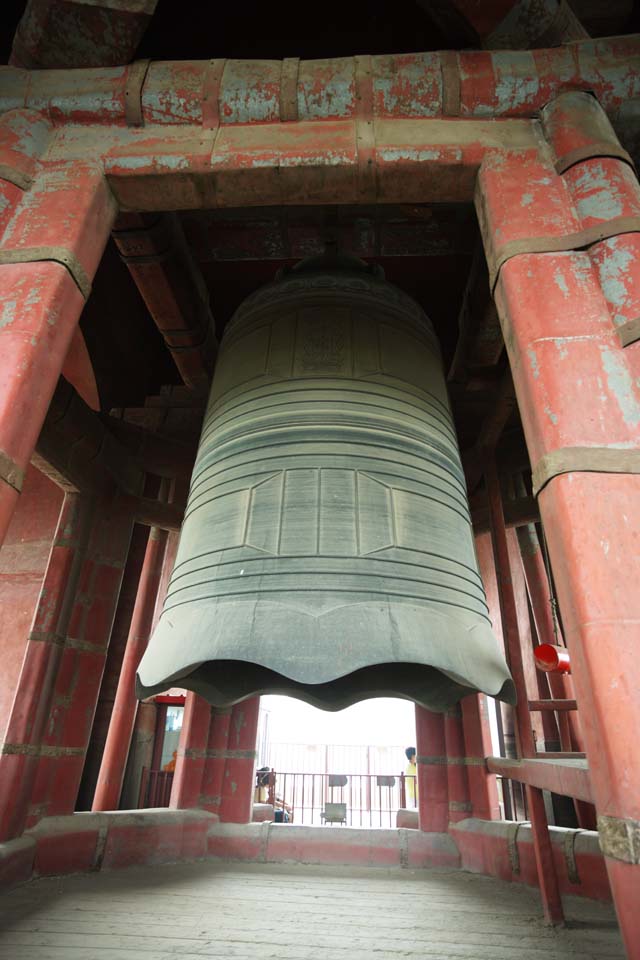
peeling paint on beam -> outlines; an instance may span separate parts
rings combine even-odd
[[[567,47],[530,51],[463,51],[455,55],[456,85],[460,91],[459,115],[465,118],[530,117],[566,89],[592,91],[613,119],[625,103],[640,96],[640,72],[636,67],[640,53],[640,35],[571,44]],[[141,97],[142,116],[145,124],[203,124],[203,93],[212,70],[222,74],[216,88],[217,116],[221,126],[281,122],[282,63],[278,61],[249,61],[229,60],[223,65],[217,61],[168,61],[149,65]],[[46,113],[53,122],[125,124],[125,89],[129,68],[120,66],[77,70],[41,70],[34,72],[12,68],[1,68],[0,110],[30,107]],[[452,66],[447,53],[420,53],[372,57],[372,113],[375,118],[427,119],[445,115]],[[298,120],[335,122],[354,118],[358,113],[356,58],[300,62],[295,89]]]
[[[289,205],[360,203],[359,181],[365,158],[358,153],[357,120],[338,122],[300,123],[226,127],[204,133],[193,127],[116,128],[71,126],[59,131],[47,155],[52,162],[99,158],[121,209],[142,211]],[[534,120],[463,121],[439,120],[378,120],[374,125],[375,140],[372,202],[395,203],[470,202],[479,168],[486,155],[516,153],[524,157],[536,155],[539,141]]]

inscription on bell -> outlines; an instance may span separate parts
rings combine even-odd
[[[346,374],[351,368],[347,337],[349,333],[350,319],[346,311],[339,311],[340,315],[333,315],[325,309],[301,311],[298,320],[298,342],[296,352],[296,371],[297,375],[312,374]]]

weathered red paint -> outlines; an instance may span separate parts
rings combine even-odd
[[[226,764],[225,753],[228,747],[232,713],[231,708],[225,709],[212,708],[211,718],[207,748],[207,758],[203,774],[201,792],[199,804],[201,808],[220,815]]]
[[[138,591],[123,661],[92,807],[94,811],[117,809],[138,705],[135,695],[135,675],[150,636],[154,609],[159,585],[167,536],[166,532],[153,528],[150,533],[139,583]]]
[[[47,718],[32,796],[28,823],[32,824],[43,816],[65,815],[74,811],[92,729],[116,607],[133,525],[132,505],[128,499],[116,493],[97,504],[86,550],[73,595],[73,603],[55,678],[52,705]]]
[[[72,494],[66,496],[61,510],[25,651],[24,658],[4,736],[0,764],[0,840],[4,841],[20,835],[25,826],[40,754],[51,712],[57,675],[62,655],[62,643],[66,630],[66,607],[76,583],[74,572],[80,561],[84,545],[88,515],[88,506],[79,495]]]
[[[552,478],[538,495],[561,607],[600,824],[606,827],[609,817],[633,824],[640,819],[640,765],[628,745],[628,731],[640,727],[637,625],[640,620],[640,601],[632,558],[638,555],[640,479],[634,475],[574,472]],[[595,446],[622,449],[639,447],[640,391],[615,332],[600,277],[588,252],[569,251],[553,254],[521,254],[506,261],[499,273],[496,295],[532,465],[549,451],[572,446]],[[524,167],[508,163],[502,167],[500,188],[480,174],[484,210],[491,211],[492,233],[511,234],[516,219],[521,237],[543,235],[559,223],[610,222],[635,204],[629,193],[628,167],[622,160],[606,159],[583,160],[561,177],[549,171],[548,191],[538,192],[534,185],[532,204],[522,205],[522,197],[532,193],[531,179]],[[623,935],[631,955],[640,939],[640,921],[632,893],[640,866],[614,855],[603,839],[610,879]],[[511,198],[511,211],[503,204],[505,194]]]
[[[0,731],[5,732],[11,711],[33,619],[50,557],[53,538],[57,527],[63,499],[63,492],[40,471],[30,466],[27,471],[23,491],[10,525],[4,547],[0,553],[0,648],[2,652],[2,670],[0,674]]]
[[[448,818],[449,824],[465,819],[471,815],[472,809],[468,777],[468,770],[472,763],[472,758],[466,758],[462,716],[462,709],[459,707],[444,714],[444,729],[447,764]]]
[[[157,0],[149,0],[145,4],[120,2],[103,5],[65,0],[64,4],[55,0],[29,0],[13,40],[11,62],[36,67],[75,67],[127,63],[132,57],[155,9]]]
[[[0,120],[0,237],[22,196],[24,191],[30,187],[38,171],[39,159],[46,148],[51,130],[51,123],[36,110],[9,110]]]
[[[424,832],[447,832],[449,819],[449,805],[447,763],[447,752],[443,715],[434,713],[416,704],[415,711],[416,727],[418,805],[420,830]]]
[[[586,802],[592,802],[592,793],[588,768],[585,761],[565,763],[560,759],[547,759],[543,757],[520,760],[513,758],[490,757],[487,762],[489,770],[496,774],[541,788],[562,795],[576,798]]]
[[[465,698],[461,701],[465,754],[472,762],[467,766],[467,775],[471,808],[471,816],[488,820],[500,819],[500,812],[496,779],[486,768],[485,758],[493,755],[486,696],[481,694],[475,694]]]
[[[170,801],[170,806],[174,809],[185,809],[199,807],[203,775],[206,762],[206,754],[211,718],[211,709],[209,704],[202,698],[191,692],[187,692],[181,732],[178,748]]]
[[[84,811],[91,809],[106,743],[132,619],[150,530],[138,524],[134,524],[108,647],[106,660],[78,797],[77,808]]]
[[[229,724],[225,768],[221,794],[220,811],[221,822],[250,823],[254,792],[254,777],[256,757],[256,747],[260,697],[253,697],[238,704],[233,707]]]
[[[505,882],[514,882],[537,886],[537,870],[531,826],[527,823],[521,824],[514,842],[512,838],[515,824],[506,822],[488,824],[478,820],[452,825],[451,834],[461,855],[461,866],[470,872],[487,874]],[[561,892],[607,902],[612,899],[604,860],[598,847],[596,832],[581,832],[551,827],[550,831],[553,861]],[[572,849],[575,862],[575,875],[569,868],[567,849]],[[517,861],[514,856],[514,847],[517,852]]]
[[[375,119],[420,119],[444,116],[444,85],[455,78],[446,76],[452,67],[460,86],[460,117],[533,117],[545,104],[565,90],[591,90],[614,118],[623,103],[638,95],[640,81],[633,65],[640,43],[634,35],[595,41],[588,40],[565,47],[525,51],[459,52],[452,61],[447,54],[433,53],[371,56],[371,77],[365,81],[358,74],[358,58],[300,62],[296,87],[298,122],[322,121],[331,123],[357,117],[359,87],[368,82]],[[125,126],[125,89],[129,72],[128,67],[102,67],[54,73],[44,70],[33,71],[6,68],[0,109],[31,108],[44,112],[54,123],[97,123]],[[203,89],[206,96],[208,72],[221,69],[216,61],[164,61],[150,64],[144,82],[141,99],[143,121],[148,125],[201,125],[203,121]],[[229,59],[225,64],[216,98],[215,120],[223,126],[280,123],[281,60],[244,61]]]
[[[485,469],[491,524],[491,532],[500,602],[503,632],[508,659],[518,698],[515,710],[516,720],[516,740],[519,756],[525,758],[535,757],[535,743],[528,705],[529,697],[523,647],[527,643],[529,656],[531,651],[531,638],[521,638],[519,628],[517,588],[521,594],[522,571],[513,563],[520,558],[509,550],[508,532],[505,527],[499,478],[494,461],[487,457]],[[539,884],[545,918],[551,924],[561,924],[564,919],[562,904],[554,867],[542,790],[527,783],[525,789],[532,829]]]
[[[30,459],[84,303],[84,298],[66,267],[50,259],[34,262],[1,264],[0,269],[2,288],[0,304],[0,448],[19,470],[25,470]],[[2,236],[2,252],[18,253],[28,248],[60,247],[74,254],[89,280],[97,268],[114,216],[114,203],[99,169],[85,164],[63,164],[49,167],[40,172],[32,187],[16,208]],[[18,497],[17,486],[0,479],[0,544]]]

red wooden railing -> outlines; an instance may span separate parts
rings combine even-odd
[[[157,770],[150,769],[145,767],[142,770],[138,802],[138,809],[161,807],[168,807],[174,775],[173,771]]]

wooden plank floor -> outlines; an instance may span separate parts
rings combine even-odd
[[[556,931],[541,922],[538,895],[532,890],[457,871],[403,871],[275,865],[232,865],[208,863],[142,868],[37,881],[7,893],[0,902],[0,959],[5,960],[162,960],[192,958],[219,960],[397,960],[401,958],[488,960],[621,960],[624,956],[612,909],[576,898],[568,901],[569,927]]]

